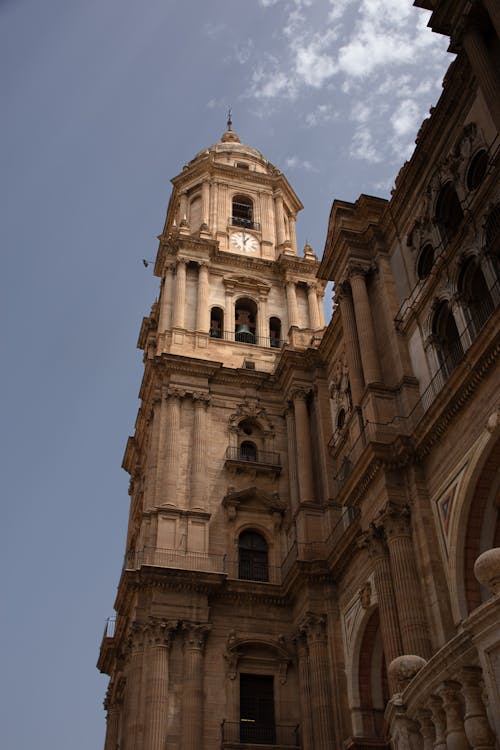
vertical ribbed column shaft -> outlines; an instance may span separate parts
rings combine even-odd
[[[317,283],[308,283],[307,287],[310,327],[315,330],[321,327],[319,313],[317,293]]]
[[[313,468],[311,444],[310,423],[306,399],[307,395],[303,389],[297,389],[292,395],[294,407],[296,447],[297,467],[300,502],[313,501],[314,497]]]
[[[500,6],[497,0],[483,0],[483,4],[486,9],[492,23],[495,28],[496,34],[500,39]]]
[[[285,235],[284,212],[283,204],[283,200],[281,195],[276,195],[274,199],[275,207],[275,215],[276,231],[277,245],[279,246],[284,244],[286,238]]]
[[[296,442],[294,414],[291,406],[286,409],[285,414],[287,430],[288,463],[289,467],[289,476],[290,498],[292,513],[294,513],[298,506],[297,469]]]
[[[169,655],[171,635],[178,623],[153,622],[148,627],[146,633],[147,644],[145,652],[145,659],[146,671],[144,704],[145,708],[145,729],[144,750],[164,750],[167,735],[168,701],[169,687],[168,683]]]
[[[460,683],[450,680],[444,682],[438,691],[437,691],[443,702],[443,707],[446,717],[446,729],[445,733],[447,750],[471,750],[465,733],[462,712],[462,705],[459,695]]]
[[[179,463],[179,440],[180,424],[181,398],[185,395],[182,391],[174,389],[168,392],[167,397],[167,424],[165,437],[164,480],[165,491],[161,494],[163,503],[171,503],[175,505],[177,500],[178,465]]]
[[[218,229],[218,199],[219,187],[217,182],[212,182],[211,186],[210,217],[210,229],[214,234]]]
[[[173,270],[172,266],[167,266],[161,292],[160,301],[160,311],[158,327],[158,333],[163,333],[170,328],[170,305],[172,292],[173,278]]]
[[[182,626],[185,632],[184,651],[184,681],[182,718],[183,732],[183,739],[182,750],[200,750],[203,746],[203,657],[206,637],[209,629],[209,625],[200,625],[185,622]]]
[[[168,438],[169,424],[169,419],[167,402],[166,400],[168,391],[164,390],[157,407],[159,414],[159,431],[157,445],[157,449],[158,455],[156,463],[155,491],[154,502],[156,506],[163,504],[166,500],[165,474],[166,466],[165,462],[166,458],[166,447]]]
[[[234,339],[235,329],[235,307],[233,299],[233,291],[226,288],[225,297],[225,304],[224,327],[224,331],[228,333],[230,337],[230,341]]]
[[[259,301],[257,321],[257,344],[264,346],[269,345],[269,341],[270,335],[267,311],[267,298],[264,296],[260,296]]]
[[[296,234],[296,216],[291,215],[289,218],[289,230],[291,246],[296,256],[298,254]]]
[[[365,547],[373,562],[374,574],[374,581],[378,599],[381,633],[387,670],[392,660],[403,654],[402,644],[390,567],[388,554],[380,533],[376,530],[370,529],[364,536],[359,545]],[[395,689],[395,684],[390,686]]]
[[[357,331],[352,300],[348,288],[344,288],[339,293],[342,322],[350,382],[353,405],[356,406],[360,404],[364,389],[364,382],[358,336]]]
[[[350,280],[353,298],[355,318],[365,383],[381,382],[381,375],[375,333],[365,279],[365,273],[360,269],[356,268],[351,272]]]
[[[469,61],[493,120],[496,126],[497,130],[500,130],[500,74],[484,41],[479,30],[474,27],[470,27],[465,32],[463,38],[463,45]]]
[[[141,704],[141,677],[143,661],[143,642],[141,629],[137,628],[132,634],[131,643],[131,650],[126,675],[126,689],[124,719],[125,724],[124,728],[123,737],[125,741],[125,746],[124,750],[141,750],[141,739],[139,729],[142,717]]]
[[[309,660],[306,637],[301,633],[296,640],[297,645],[299,688],[301,715],[301,728],[302,750],[314,750],[314,741],[311,708],[311,694],[309,668]]]
[[[144,500],[144,509],[146,510],[154,507],[157,487],[158,458],[160,437],[161,405],[162,400],[161,393],[161,389],[158,389],[154,397],[150,416],[148,421],[149,433],[149,437],[147,451]]]
[[[183,222],[183,221],[187,220],[187,214],[188,202],[187,195],[184,191],[180,196],[179,213],[179,223]]]
[[[495,736],[490,727],[484,703],[482,697],[482,671],[480,667],[470,666],[464,668],[461,673],[461,680],[462,684],[461,691],[465,701],[465,708],[464,727],[466,736],[473,750],[493,750],[495,746]]]
[[[194,413],[192,443],[191,482],[191,493],[190,506],[193,508],[204,509],[206,504],[206,440],[207,436],[206,427],[206,413],[208,402],[208,395],[203,393],[193,393]]]
[[[210,195],[210,183],[206,180],[202,182],[202,225],[208,225],[209,217]]]
[[[390,563],[401,633],[402,642],[404,653],[417,655],[427,659],[431,656],[420,588],[420,583],[417,572],[412,541],[409,509],[405,506],[400,506],[393,503],[388,503],[380,519],[384,529],[390,556]]]
[[[328,659],[326,632],[326,617],[309,614],[300,629],[306,634],[309,653],[310,679],[311,711],[314,736],[314,750],[331,750],[333,741],[332,720],[332,708],[330,694]]]
[[[196,318],[196,330],[208,333],[209,329],[209,308],[208,304],[209,292],[209,272],[208,265],[203,262],[199,264],[198,277],[197,307]]]
[[[119,737],[118,736],[120,713],[119,708],[112,704],[108,709],[106,723],[106,734],[104,750],[116,750]]]
[[[324,289],[318,286],[317,289],[317,301],[319,317],[320,327],[325,327],[326,323],[325,320],[323,303],[324,295]]]
[[[185,320],[186,283],[186,271],[187,261],[184,259],[179,259],[176,268],[173,316],[173,327],[183,328]]]
[[[296,292],[295,282],[290,280],[286,282],[286,287],[287,305],[288,311],[289,327],[294,326],[299,326],[299,319]]]

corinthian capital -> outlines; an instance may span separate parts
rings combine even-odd
[[[192,397],[193,401],[196,406],[200,406],[205,407],[209,405],[210,399],[210,394],[203,392],[193,392]]]
[[[360,260],[350,260],[347,271],[349,278],[360,276],[365,277],[370,269],[370,265],[368,262],[364,262]]]
[[[166,398],[183,399],[186,395],[186,391],[182,389],[175,387],[170,387],[166,392]]]
[[[205,646],[207,636],[211,628],[210,624],[202,624],[185,621],[182,623],[182,627],[184,634],[184,638],[185,646],[190,649],[203,651]]]
[[[317,614],[309,612],[306,615],[298,630],[306,636],[308,644],[316,642],[326,642],[326,623],[327,619],[325,614]]]
[[[144,641],[145,645],[154,646],[165,646],[169,648],[171,646],[174,633],[178,625],[178,621],[176,620],[167,621],[154,618],[151,618],[144,627]]]
[[[411,514],[408,506],[389,501],[376,519],[376,524],[379,529],[383,527],[387,541],[402,536],[411,536]]]
[[[387,552],[383,537],[383,533],[381,529],[372,526],[363,534],[358,541],[358,547],[362,549],[366,549],[370,558],[374,560],[386,556]]]

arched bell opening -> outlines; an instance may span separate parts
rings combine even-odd
[[[269,322],[269,326],[270,346],[274,348],[280,348],[281,344],[281,322],[279,318],[275,317],[271,317]]]
[[[252,199],[244,195],[235,195],[232,200],[232,220],[231,222],[233,226],[240,226],[249,229],[254,229],[254,212]]]
[[[235,340],[239,342],[252,344],[256,344],[257,306],[255,302],[249,298],[241,298],[236,302],[235,309]]]
[[[440,303],[435,312],[432,325],[432,330],[435,342],[436,350],[439,362],[446,375],[449,375],[463,357],[463,349],[458,330],[450,305],[448,301],[444,301]]]
[[[470,328],[472,337],[477,336],[492,314],[494,310],[494,303],[489,289],[481,268],[476,258],[469,258],[464,264],[458,280],[458,289],[463,303],[465,315]]]
[[[449,243],[456,233],[463,219],[463,211],[455,188],[450,180],[442,187],[436,202],[435,217],[441,236],[443,243]]]
[[[224,311],[219,307],[212,307],[210,315],[210,338],[223,338],[224,326]]]

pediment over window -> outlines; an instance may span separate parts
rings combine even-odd
[[[228,520],[234,520],[239,510],[250,510],[273,515],[276,514],[281,517],[284,513],[287,505],[282,501],[278,492],[268,494],[254,486],[240,490],[236,490],[229,488],[228,492],[223,499],[222,503],[227,512]]]
[[[239,663],[243,658],[246,664],[254,661],[261,667],[267,662],[271,668],[275,664],[278,668],[279,680],[281,684],[286,684],[288,667],[293,662],[293,656],[286,643],[284,636],[280,635],[274,639],[264,635],[257,634],[241,633],[231,630],[228,636],[224,655],[227,665],[227,677],[234,680],[237,675]]]
[[[269,284],[267,284],[260,279],[244,275],[234,275],[229,277],[224,278],[223,282],[227,289],[242,293],[244,292],[262,296],[267,296],[271,288]]]

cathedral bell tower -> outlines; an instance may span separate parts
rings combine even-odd
[[[305,402],[298,397],[294,424],[283,388],[286,373],[277,374],[283,357],[308,350],[324,328],[321,302],[325,283],[316,281],[317,258],[308,244],[299,258],[294,223],[302,205],[284,175],[257,151],[241,143],[230,122],[220,141],[196,155],[175,178],[154,269],[161,281],[160,296],[142,325],[139,338],[145,365],[134,435],[128,439],[123,465],[130,475],[130,512],[125,561],[115,603],[116,617],[103,639],[98,667],[111,676],[106,701],[108,721],[105,750],[209,750],[249,741],[295,747],[299,706],[298,673],[290,624],[292,618],[282,586],[282,566],[295,535],[294,514],[300,499],[314,500],[310,446],[305,446],[300,466],[297,445],[307,414]]]

